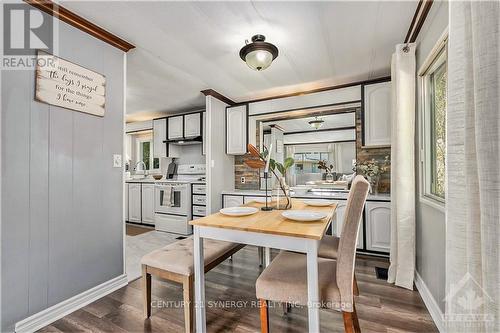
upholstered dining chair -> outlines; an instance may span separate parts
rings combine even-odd
[[[338,249],[340,241],[340,237],[331,235],[326,235],[326,233],[320,243],[318,250],[318,256],[322,258],[337,260]],[[357,283],[356,276],[354,273],[353,284],[353,292],[355,296],[359,296],[359,289]],[[351,191],[350,191],[347,198],[349,198]],[[360,215],[360,219],[362,218]]]
[[[318,257],[318,268],[319,298],[322,305],[342,312],[343,316],[345,332],[349,333],[360,332],[359,324],[354,303],[353,289],[356,246],[361,216],[368,192],[369,184],[362,176],[357,176],[354,180],[348,197],[341,237],[339,241],[337,256],[336,260]],[[282,251],[277,256],[262,273],[256,281],[256,295],[260,303],[261,332],[269,332],[268,301],[307,305],[308,301],[307,282],[307,267],[306,258],[304,254]]]

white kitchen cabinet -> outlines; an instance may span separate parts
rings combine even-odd
[[[230,107],[226,108],[226,154],[231,155],[242,155],[246,154],[247,150],[247,105],[239,105],[241,106]]]
[[[184,115],[179,115],[181,116],[169,117],[167,122],[168,124],[168,139],[170,140],[177,139],[181,139],[184,137],[183,130],[183,123]]]
[[[224,208],[235,207],[243,205],[244,201],[242,196],[224,195],[223,198],[223,206]]]
[[[336,216],[332,227],[332,231],[335,235],[340,237],[342,230],[345,215],[345,211],[347,206],[347,200],[334,200],[337,203]],[[364,231],[363,224],[363,218],[361,217],[359,232],[357,242],[357,249],[364,249],[363,238]]]
[[[166,130],[167,122],[165,118],[161,119],[155,119],[153,122],[153,157],[157,158],[166,157],[167,155],[166,149],[166,145],[164,142],[167,138]]]
[[[141,218],[141,209],[142,211],[141,204],[141,183],[129,183],[128,186],[129,191],[128,200],[129,212],[128,221],[133,222],[140,223],[142,219]]]
[[[390,207],[390,202],[367,202],[365,206],[366,237],[366,249],[372,251],[377,251],[389,253],[390,251],[390,240],[391,236],[390,225],[391,212]]]
[[[194,113],[192,114],[188,114],[184,116],[184,137],[187,138],[197,137],[201,135],[201,113]]]
[[[167,157],[172,158],[179,158],[181,153],[181,146],[174,144],[170,143],[169,142],[168,147]]]
[[[364,86],[364,98],[363,102],[364,106],[364,125],[363,129],[364,141],[364,146],[386,146],[391,144],[391,121],[392,101],[391,97],[392,91],[391,82],[389,81]]]
[[[154,224],[155,220],[154,203],[154,184],[142,184],[142,223]]]
[[[244,204],[257,200],[262,200],[266,197],[264,196],[244,196]],[[271,197],[269,197],[268,200],[268,204],[272,203],[271,202]]]
[[[344,217],[347,201],[345,200],[336,200],[335,203],[337,203],[336,215],[332,228],[334,235],[339,236],[340,236],[342,229]]]
[[[124,220],[127,221],[129,220],[129,184],[127,183],[125,183],[125,203],[124,216]]]

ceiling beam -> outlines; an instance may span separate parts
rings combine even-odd
[[[72,26],[125,52],[127,52],[135,47],[134,45],[109,32],[87,20],[75,13],[57,4],[50,0],[23,0],[28,4]]]
[[[415,42],[422,27],[434,0],[420,0],[418,4],[408,30],[405,38],[404,43],[411,43]]]

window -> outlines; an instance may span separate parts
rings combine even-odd
[[[146,167],[145,169],[147,170],[151,170],[152,168],[152,142],[150,138],[147,138],[143,139],[138,139],[138,157],[137,161],[143,161]]]
[[[445,197],[446,151],[446,121],[447,99],[447,62],[446,43],[443,47],[439,50],[427,69],[422,76],[423,82],[422,88],[423,93],[422,124],[422,181],[423,195],[439,202],[444,202]]]

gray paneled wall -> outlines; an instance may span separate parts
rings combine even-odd
[[[2,160],[1,273],[1,331],[11,330],[16,322],[106,281],[123,274],[122,169],[112,167],[112,154],[123,154],[123,109],[124,89],[123,52],[104,43],[60,21],[59,28],[59,56],[100,73],[106,76],[106,112],[103,118],[76,112],[34,101],[34,71],[2,71],[2,114],[1,127]]]

